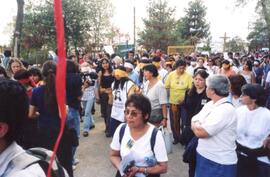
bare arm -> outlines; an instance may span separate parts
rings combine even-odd
[[[36,118],[38,116],[37,109],[35,106],[31,105],[29,107],[28,117],[31,118]]]
[[[196,122],[192,122],[192,129],[195,135],[199,138],[205,138],[209,137],[209,135],[206,130],[202,127],[200,122],[198,121],[194,121]]]
[[[120,158],[120,151],[116,151],[111,149],[110,154],[110,160],[114,167],[118,170],[120,166],[121,159]]]

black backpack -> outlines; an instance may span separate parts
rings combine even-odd
[[[19,169],[25,169],[30,166],[34,164],[39,164],[42,169],[46,175],[47,176],[48,169],[50,161],[50,160],[52,157],[53,152],[49,150],[42,148],[31,148],[31,149],[24,151],[26,152],[19,155],[14,159],[12,161],[15,166]],[[58,161],[56,157],[55,159],[52,166],[51,173],[51,177],[69,177],[69,176],[66,171],[61,165]]]

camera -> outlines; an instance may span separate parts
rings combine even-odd
[[[91,73],[81,73],[81,78],[83,83],[87,82],[89,86],[94,86],[96,81],[98,77],[97,73],[93,72],[89,72]]]

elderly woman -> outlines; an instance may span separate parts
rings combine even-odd
[[[207,88],[206,91],[207,97],[211,99],[211,101],[207,103],[199,113],[192,118],[192,129],[195,135],[199,138],[197,150],[197,157],[195,175],[197,177],[236,177],[236,169],[237,157],[235,149],[236,149],[236,131],[237,125],[236,114],[235,110],[233,106],[228,99],[230,84],[228,78],[224,76],[220,75],[214,75],[207,78],[206,83]]]
[[[270,111],[264,107],[266,99],[264,89],[258,84],[247,84],[242,87],[242,91],[241,100],[244,106],[240,107],[236,110],[237,114],[238,123],[237,124],[237,148],[238,156],[237,177],[270,177],[270,161],[266,155],[268,155],[267,148],[264,148],[264,141],[270,134]]]
[[[151,105],[150,101],[146,97],[141,94],[134,94],[130,96],[125,104],[125,114],[126,124],[121,124],[117,129],[114,135],[110,146],[111,148],[110,159],[115,168],[118,170],[117,177],[124,176],[131,177],[135,176],[146,177],[159,177],[159,174],[166,173],[167,169],[167,162],[168,160],[164,141],[161,132],[157,130],[154,126],[148,123],[149,118],[151,111]]]
[[[166,127],[167,125],[167,105],[166,107],[167,101],[167,93],[165,87],[160,79],[159,81],[158,78],[158,71],[156,67],[152,64],[151,64],[144,66],[143,70],[144,72],[144,76],[147,81],[144,85],[142,93],[150,99],[152,110],[149,122],[153,124],[157,127],[161,126],[161,125]]]

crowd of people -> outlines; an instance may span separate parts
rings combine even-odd
[[[164,54],[159,50],[139,54],[130,51],[124,59],[114,54],[111,55],[101,52],[93,56],[81,53],[80,55],[72,54],[67,58],[66,83],[66,105],[68,113],[63,136],[57,154],[60,162],[71,177],[79,161],[76,157],[76,152],[80,136],[87,137],[95,125],[96,106],[100,106],[100,113],[104,120],[104,135],[108,138],[112,137],[110,159],[117,170],[116,176],[157,177],[168,170],[168,159],[164,139],[159,127],[169,127],[173,136],[173,144],[181,143],[186,148],[183,161],[189,164],[189,177],[270,177],[270,171],[270,54],[257,52],[245,54],[228,52],[227,56],[221,53],[206,55],[195,53],[184,56],[179,54],[169,55]],[[0,165],[13,149],[18,149],[14,154],[20,153],[25,149],[36,147],[41,147],[52,150],[58,134],[60,125],[55,87],[56,79],[57,59],[47,61],[40,67],[29,66],[25,61],[11,57],[11,51],[5,51],[4,56],[1,60],[0,75]],[[11,173],[19,174],[22,169],[13,169],[5,162],[5,166],[0,166],[0,176],[7,176]],[[28,100],[23,100],[26,95]]]

